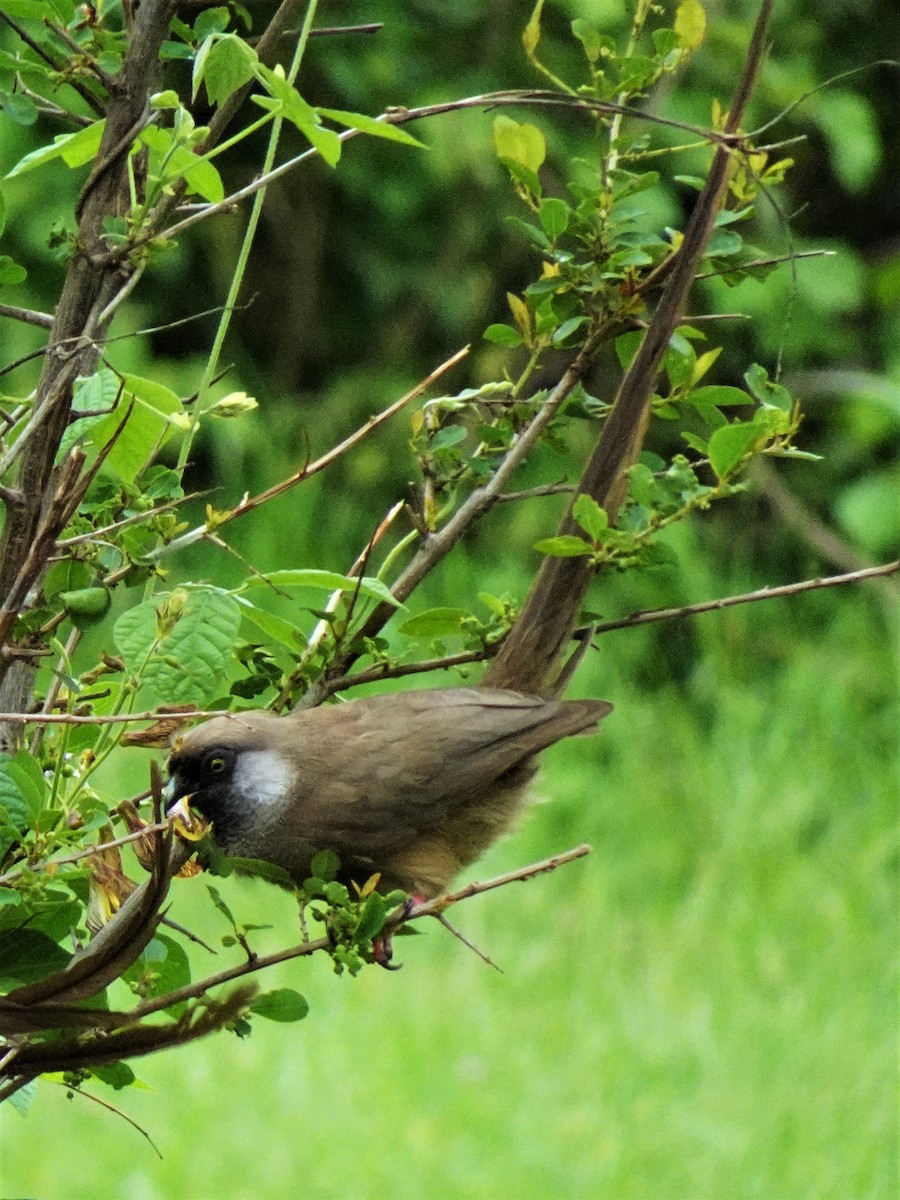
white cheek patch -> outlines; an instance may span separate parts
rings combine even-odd
[[[292,793],[295,781],[294,773],[283,757],[273,750],[243,751],[238,757],[233,772],[233,784],[248,806],[259,807],[278,807],[287,803]]]

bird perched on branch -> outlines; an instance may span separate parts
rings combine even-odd
[[[427,897],[440,892],[458,870],[472,862],[515,819],[540,752],[564,737],[590,731],[612,708],[606,701],[559,701],[569,669],[559,670],[593,571],[588,556],[546,557],[518,618],[479,687],[410,692],[288,714],[248,713],[214,719],[177,741],[170,760],[169,803],[190,794],[199,811],[213,820],[215,835],[225,852],[268,859],[302,879],[313,849],[335,849],[351,879],[381,872],[383,888],[397,886]],[[582,493],[597,502],[613,525],[626,488],[628,470],[639,454],[663,357],[679,319],[727,189],[731,150],[763,53],[771,3],[766,0],[758,17],[746,65],[704,185],[680,243],[666,263],[665,282],[645,336],[626,373],[559,531],[564,535],[581,535],[572,511]],[[597,346],[590,335],[558,386],[563,396],[581,379]],[[386,617],[379,606],[362,634],[377,632]]]
[[[361,883],[378,873],[380,890],[400,889],[425,898],[434,897],[512,824],[522,807],[539,753],[564,737],[591,732],[613,706],[602,700],[561,701],[490,688],[443,688],[379,696],[279,716],[261,711],[216,717],[176,741],[169,762],[168,806],[185,796],[213,825],[213,837],[227,855],[268,860],[301,882],[310,875],[310,862],[317,850],[334,850],[341,861],[340,879]]]

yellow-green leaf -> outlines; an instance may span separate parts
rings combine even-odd
[[[494,143],[498,157],[520,163],[534,173],[538,171],[546,156],[546,143],[543,135],[537,127],[524,123],[520,123],[502,114],[494,118],[493,127]]]
[[[706,14],[700,0],[682,0],[676,11],[674,27],[684,49],[692,51],[701,45],[704,39],[706,28]]]
[[[541,37],[541,18],[544,0],[537,0],[529,20],[522,34],[522,44],[526,55],[529,60],[533,59]]]

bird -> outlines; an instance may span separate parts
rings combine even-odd
[[[514,823],[523,808],[540,753],[565,737],[592,733],[613,706],[605,700],[563,700],[498,688],[478,686],[420,689],[367,697],[278,715],[264,710],[231,713],[213,718],[174,740],[168,764],[167,809],[184,799],[212,824],[212,837],[226,856],[264,860],[281,868],[300,884],[311,875],[311,861],[318,851],[332,850],[340,859],[339,881],[363,885],[375,875],[380,892],[399,890],[423,900],[436,897]]]

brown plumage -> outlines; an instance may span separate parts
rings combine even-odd
[[[379,872],[381,890],[398,888],[427,897],[437,895],[461,869],[473,862],[516,819],[541,751],[564,737],[591,731],[613,706],[602,700],[559,701],[490,688],[445,688],[396,693],[277,716],[260,711],[214,718],[176,741],[169,763],[169,805],[185,795],[213,824],[214,838],[226,854],[264,859],[281,866],[300,882],[308,876],[311,856],[318,850],[333,849],[342,861],[342,878],[360,883]]]

